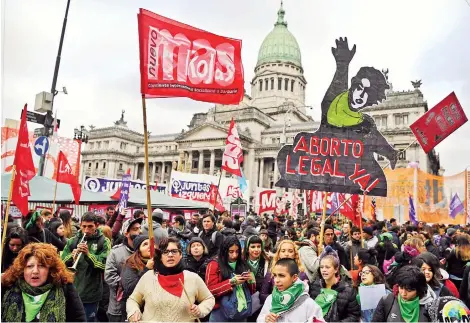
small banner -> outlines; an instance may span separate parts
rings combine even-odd
[[[425,114],[413,123],[410,127],[424,151],[428,153],[436,146],[455,131],[468,121],[468,120],[454,92],[453,92],[445,98]]]
[[[293,144],[284,145],[279,152],[277,158],[281,178],[275,185],[281,187],[354,194],[366,194],[370,196],[387,196],[387,180],[381,167],[376,160],[374,154],[386,157],[390,162],[391,169],[395,168],[398,154],[376,127],[374,119],[361,111],[366,108],[377,104],[386,99],[386,91],[389,87],[386,77],[382,72],[372,67],[361,67],[356,75],[352,77],[350,87],[348,72],[349,65],[356,52],[356,45],[349,49],[347,38],[336,40],[336,48],[331,48],[336,61],[336,72],[321,104],[322,112],[322,117],[319,129],[314,132],[301,132],[296,135]]]
[[[127,208],[127,204],[129,197],[129,193],[131,185],[130,184],[131,175],[130,174],[126,174],[122,176],[122,181],[121,192],[119,202],[119,211],[123,210],[123,209]]]
[[[244,84],[243,69],[241,57],[241,40],[221,36],[178,22],[141,8],[138,17],[141,80],[141,93],[147,98],[172,97],[186,97],[200,101],[224,104],[237,104],[242,100],[244,93]]]

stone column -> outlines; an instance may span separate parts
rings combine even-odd
[[[198,174],[202,174],[203,173],[204,161],[204,151],[202,150],[199,151],[198,168]]]
[[[161,175],[160,182],[163,183],[165,179],[165,163],[164,161],[162,162]]]
[[[274,161],[274,172],[273,177],[274,187],[275,185],[278,180],[278,166],[277,159],[275,156]]]
[[[260,187],[264,187],[264,158],[260,158],[260,167],[259,178],[259,182],[258,186]]]
[[[192,162],[193,153],[194,152],[190,151],[188,152],[188,156],[186,168],[187,172],[190,173],[192,172],[192,165],[193,167]]]
[[[138,163],[136,163],[132,166],[134,166],[133,177],[133,179],[137,179],[138,173]]]
[[[210,166],[209,175],[213,175],[214,174],[215,160],[215,150],[213,149],[209,152],[211,152],[210,161]]]
[[[250,186],[252,192],[253,190],[256,185],[257,184],[255,180],[253,180],[253,172],[255,164],[255,156],[254,149],[249,147],[247,157],[244,161],[245,168],[244,169],[244,173],[246,178],[250,181]],[[250,191],[250,196],[252,195]]]
[[[256,192],[256,187],[258,187],[259,181],[259,160],[257,159],[255,159],[253,169],[251,173],[252,173],[252,179],[251,177],[252,185],[252,190],[255,194]]]

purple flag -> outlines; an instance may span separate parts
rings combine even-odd
[[[122,175],[122,180],[121,193],[119,203],[119,211],[127,207],[128,198],[129,198],[130,183],[131,175],[129,174],[126,174]]]
[[[458,196],[457,192],[451,199],[449,207],[450,217],[454,219],[460,212],[464,211],[464,206],[463,204]]]
[[[415,225],[419,224],[418,223],[418,221],[416,217],[416,214],[414,206],[413,199],[410,193],[409,195],[409,220]]]
[[[332,212],[338,209],[340,205],[338,197],[338,193],[332,192],[334,193],[330,193],[332,194],[331,206]]]

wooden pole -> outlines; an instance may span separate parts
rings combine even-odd
[[[183,281],[180,278],[179,281],[182,286],[184,292],[187,298],[190,305],[193,305],[185,288],[184,285]],[[200,319],[196,317],[197,321],[200,322]]]
[[[16,165],[13,165],[12,168],[11,179],[10,184],[9,195],[6,206],[5,211],[5,215],[3,229],[2,239],[2,243],[0,253],[0,261],[3,261],[3,250],[4,250],[7,231],[7,227],[9,215],[10,206],[11,202],[13,189],[13,185],[16,174]]]
[[[351,235],[352,224],[349,220],[348,222],[349,228],[349,241],[351,244],[350,249],[349,247],[350,259],[350,267],[352,271],[354,268],[353,256],[352,247],[352,233]]]
[[[216,190],[214,199],[213,212],[214,217],[215,215],[215,210],[217,202],[217,200],[219,193],[219,188],[221,181],[222,173],[222,169],[220,169],[220,173],[218,181],[218,185],[216,186]]]
[[[464,184],[465,190],[465,217],[466,217],[465,221],[468,225],[469,221],[468,220],[470,211],[469,209],[470,201],[470,197],[468,184],[470,179],[469,178],[468,166],[465,170],[465,186]]]
[[[319,252],[318,250],[319,255],[323,250],[324,240],[324,229],[326,218],[327,204],[328,192],[324,192],[325,196],[324,195],[323,203],[322,218],[320,226],[321,226],[320,235],[320,242],[318,246]]]
[[[142,109],[143,115],[144,137],[144,154],[146,177],[145,175],[147,191],[146,189],[147,205],[148,228],[149,230],[150,255],[152,259],[154,256],[155,248],[154,244],[153,225],[152,212],[150,190],[150,176],[148,156],[148,138],[147,123],[146,106],[146,102],[145,95],[142,94]]]
[[[362,209],[361,207],[360,218],[360,225],[361,243],[361,247],[364,248],[363,228],[363,224],[362,220],[364,212],[365,204],[366,193],[364,192],[363,196]]]

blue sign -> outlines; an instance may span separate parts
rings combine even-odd
[[[49,148],[49,141],[47,137],[46,136],[42,136],[38,138],[37,139],[34,144],[34,148],[35,152],[38,156],[42,156],[46,154]]]
[[[131,174],[126,174],[122,176],[121,194],[120,196],[119,207],[119,211],[127,207],[127,203],[129,198],[129,191],[131,186],[130,182],[131,178]]]

